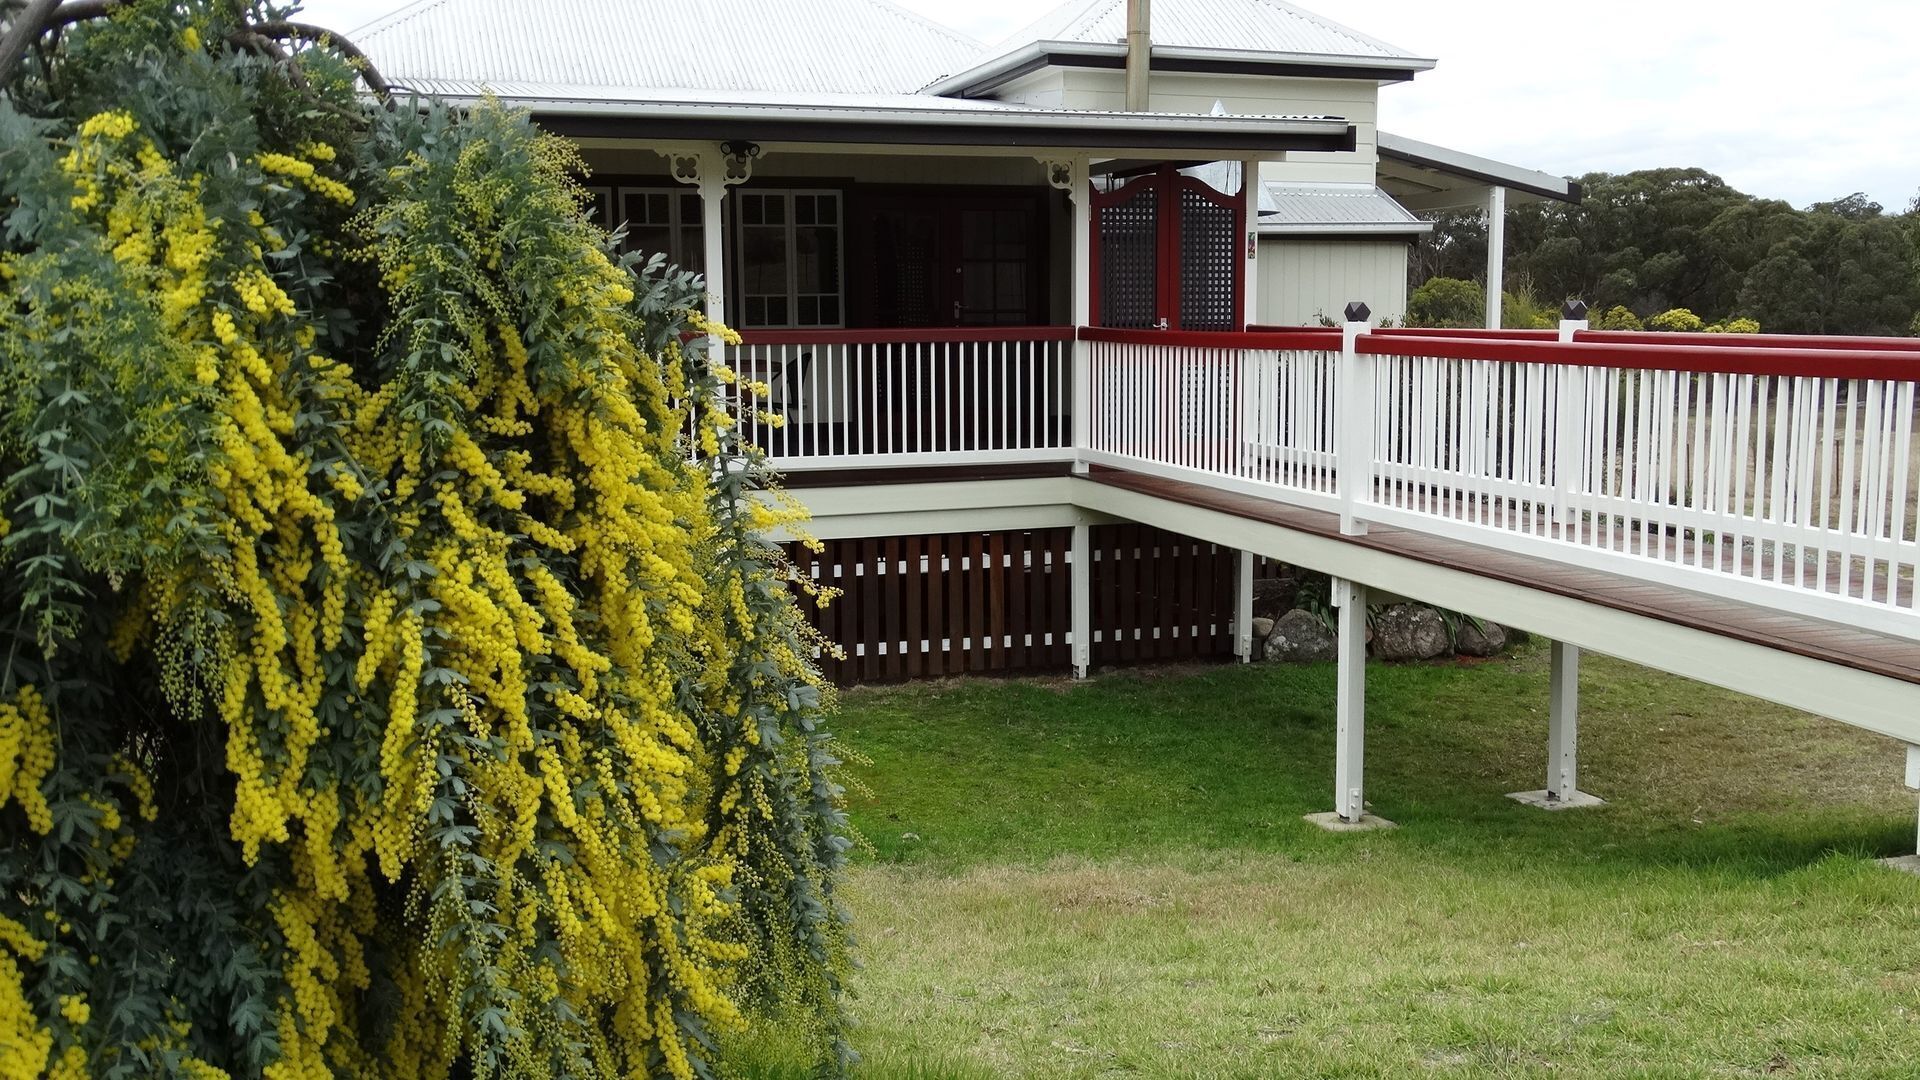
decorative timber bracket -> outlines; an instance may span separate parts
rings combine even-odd
[[[1077,204],[1086,198],[1089,173],[1087,158],[1060,159],[1035,157],[1043,169],[1046,180],[1052,188],[1067,192],[1071,200]]]

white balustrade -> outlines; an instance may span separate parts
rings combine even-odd
[[[1336,498],[1338,336],[1315,332],[1228,335],[1088,330],[1093,415],[1082,460],[1257,494],[1285,491],[1294,502],[1330,509]]]
[[[1311,509],[1341,511],[1339,475],[1348,464],[1351,518],[1433,534],[1920,638],[1915,576],[1920,569],[1920,473],[1915,432],[1920,350],[1794,349],[1777,341],[1673,345],[1407,333],[1360,335],[1352,355],[1342,355],[1339,338],[1317,332],[1208,335],[1090,330],[1092,418],[1082,460],[1258,496]],[[1356,417],[1337,392],[1342,373],[1366,381],[1352,390],[1369,414]]]
[[[1072,328],[783,332],[755,334],[728,356],[742,378],[768,384],[767,410],[785,418],[777,427],[743,411],[747,434],[784,470],[1059,462],[1126,469],[1343,515],[1342,528],[1360,532],[1368,523],[1414,530],[1920,638],[1915,572],[1920,572],[1920,473],[1915,430],[1920,350],[1833,343],[1802,349],[1775,338],[1663,344],[1584,333],[1565,343],[1525,334],[1364,333],[1348,345],[1338,332],[1311,330],[1215,334],[1082,328],[1077,334],[1086,355],[1084,445],[1075,447]]]
[[[1072,461],[1070,372],[1073,330],[1065,327],[922,330],[779,331],[750,333],[743,345],[730,349],[728,359],[743,381],[761,382],[769,390],[762,409],[782,418],[777,424],[761,420],[752,410],[738,409],[748,438],[767,451],[774,466],[786,470]]]

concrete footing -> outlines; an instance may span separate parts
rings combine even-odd
[[[1876,860],[1879,865],[1892,869],[1915,875],[1920,875],[1920,854],[1892,857]]]
[[[1325,812],[1304,815],[1303,819],[1326,831],[1339,833],[1383,830],[1397,828],[1397,824],[1389,820],[1370,814],[1364,814],[1356,821],[1349,821],[1343,818],[1336,812]]]
[[[1552,798],[1545,789],[1530,791],[1509,793],[1507,797],[1524,805],[1550,811],[1606,806],[1606,800],[1591,794],[1577,790],[1564,797]]]

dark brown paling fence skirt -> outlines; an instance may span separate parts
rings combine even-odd
[[[1071,610],[1070,528],[829,540],[820,554],[790,547],[796,565],[814,581],[843,593],[823,608],[802,597],[802,607],[813,625],[844,650],[844,657],[821,656],[822,671],[837,685],[847,686],[962,674],[1042,674],[1068,671]],[[1095,667],[1230,657],[1237,553],[1229,549],[1143,525],[1093,526],[1091,592]],[[1279,566],[1258,560],[1256,574],[1271,575]]]

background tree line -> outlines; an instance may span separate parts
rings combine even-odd
[[[1902,212],[1892,212],[1860,193],[1798,209],[1783,201],[1752,197],[1701,168],[1665,168],[1620,174],[1592,173],[1579,178],[1585,193],[1581,204],[1531,203],[1510,209],[1506,226],[1507,324],[1525,326],[1551,314],[1565,297],[1587,300],[1595,320],[1647,321],[1682,308],[1706,323],[1731,328],[1736,320],[1754,319],[1768,332],[1861,335],[1920,335],[1920,196]],[[1476,326],[1487,252],[1485,215],[1469,210],[1438,214],[1433,232],[1414,248],[1410,264],[1409,321],[1439,324],[1470,315]]]

